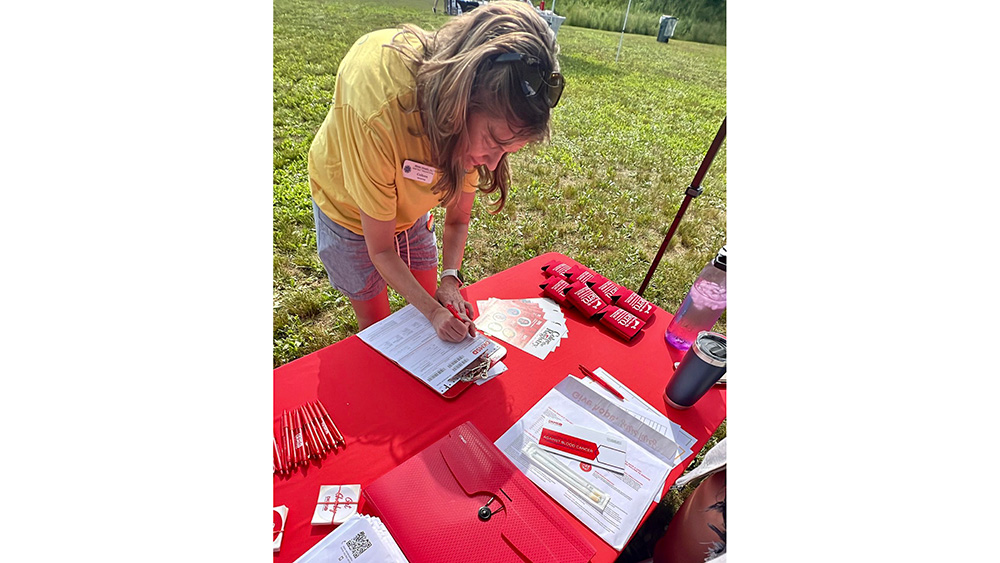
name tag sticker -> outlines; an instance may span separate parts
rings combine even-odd
[[[410,160],[405,160],[403,164],[403,174],[404,178],[413,180],[424,183],[431,183],[434,177],[437,172],[436,168]]]

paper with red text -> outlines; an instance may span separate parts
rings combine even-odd
[[[660,496],[667,476],[676,464],[678,445],[632,413],[620,407],[621,402],[599,393],[570,374],[549,392],[495,442],[497,447],[538,486],[616,550],[621,550],[651,505]],[[624,475],[574,460],[556,457],[568,470],[597,489],[610,495],[610,501],[602,511],[581,500],[577,493],[533,465],[523,451],[527,444],[538,444],[543,426],[551,419],[584,426],[601,432],[616,432],[626,439],[628,447]]]
[[[624,439],[616,432],[602,432],[578,425],[550,419],[543,426],[539,442],[540,447],[553,453],[588,463],[594,466],[624,474],[627,447]]]

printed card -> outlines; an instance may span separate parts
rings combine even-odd
[[[341,524],[353,514],[357,513],[360,496],[360,485],[321,485],[318,500],[311,523],[317,525]]]
[[[623,437],[613,432],[602,432],[552,419],[548,419],[543,426],[538,443],[544,450],[618,473],[625,473],[626,445]]]
[[[492,298],[486,301],[477,301],[479,315],[475,321],[476,326],[483,333],[508,343],[542,360],[558,346],[562,339],[568,336],[564,315],[557,304],[548,298],[516,299],[505,300]]]

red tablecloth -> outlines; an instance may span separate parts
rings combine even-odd
[[[286,477],[274,476],[274,506],[286,505],[289,510],[281,550],[273,556],[276,563],[292,562],[332,530],[331,526],[311,526],[311,520],[321,485],[358,483],[363,487],[464,422],[471,421],[492,441],[498,438],[567,374],[581,375],[578,363],[593,369],[604,368],[697,439],[694,451],[699,451],[726,417],[726,388],[715,387],[691,409],[676,411],[665,404],[661,394],[681,354],[666,345],[663,335],[672,315],[660,309],[634,342],[626,343],[611,335],[610,331],[564,306],[569,336],[543,361],[509,345],[504,361],[509,370],[483,386],[473,386],[453,400],[444,399],[353,336],[274,370],[274,400],[275,422],[283,411],[312,400],[321,399],[347,441],[347,447]],[[540,285],[545,279],[540,267],[554,258],[572,264],[578,263],[558,253],[548,253],[463,288],[467,301],[541,297]],[[566,516],[598,551],[592,562],[612,562],[619,554],[565,510]],[[667,481],[668,487],[680,476],[694,456],[673,470]]]

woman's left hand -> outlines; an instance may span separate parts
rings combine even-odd
[[[472,310],[471,303],[467,302],[460,293],[458,284],[450,280],[450,277],[447,277],[441,281],[435,293],[435,297],[442,305],[446,307],[450,305],[459,313],[459,317],[466,323],[469,329],[469,334],[475,336],[476,332],[476,328],[472,320]]]

